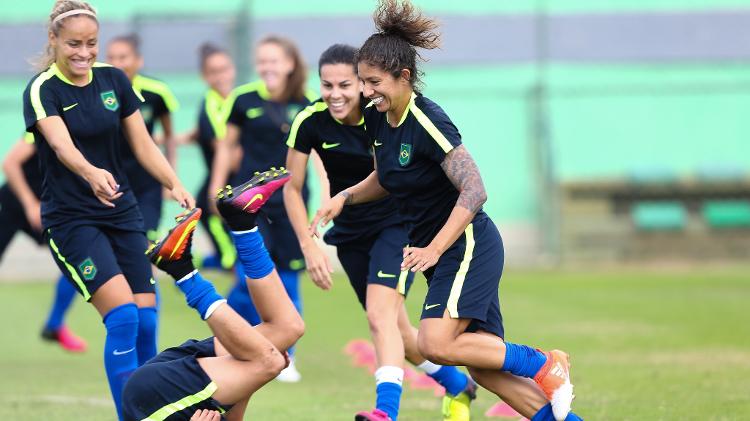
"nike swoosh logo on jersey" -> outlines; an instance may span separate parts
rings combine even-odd
[[[155,285],[156,283],[156,282],[153,277],[150,279],[150,284]]]
[[[397,275],[393,274],[384,273],[381,269],[377,274],[378,277],[383,278],[395,278],[396,276]]]
[[[377,146],[375,147],[383,145],[383,143],[376,140],[374,142],[374,146]]]
[[[125,351],[123,351],[113,350],[112,354],[116,356],[123,355],[131,352],[135,350],[135,347],[132,348]]]
[[[322,146],[324,150],[325,149],[329,149],[337,147],[341,145],[341,143],[331,143],[323,142]]]
[[[258,200],[263,200],[263,195],[259,193],[255,195],[251,199],[243,208],[243,210],[244,210],[253,203]]]
[[[63,111],[67,111],[77,106],[78,104],[79,103],[74,103],[74,104],[67,106],[63,107]]]
[[[425,307],[425,310],[429,310],[436,307],[440,306],[442,304],[434,304],[430,305],[426,305]]]

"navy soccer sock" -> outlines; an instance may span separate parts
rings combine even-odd
[[[553,414],[552,408],[550,403],[548,403],[543,407],[532,417],[530,421],[556,421]],[[565,421],[582,421],[584,420],[571,411],[565,419]]]
[[[104,348],[104,364],[110,388],[119,419],[122,419],[122,410],[121,405],[123,388],[128,378],[138,366],[138,356],[136,350],[136,345],[138,329],[138,311],[135,303],[127,303],[114,308],[107,313],[103,320],[107,333]]]
[[[157,337],[158,313],[156,307],[143,307],[138,309],[138,316],[139,320],[138,329],[138,333],[136,345],[139,367],[157,354]]]
[[[505,342],[506,352],[502,370],[522,377],[533,378],[545,363],[548,358],[541,352],[525,345],[521,345]]]
[[[417,367],[421,369],[429,376],[445,388],[447,393],[451,395],[456,396],[466,389],[469,380],[467,375],[463,373],[453,366],[441,366],[426,360],[426,361]]]
[[[60,275],[56,284],[54,300],[44,328],[53,331],[57,331],[62,327],[66,311],[68,310],[77,291],[64,275]]]
[[[375,372],[376,382],[376,408],[386,412],[393,421],[397,421],[402,391],[403,371],[400,367],[390,366],[382,366]]]
[[[219,304],[226,301],[221,295],[217,293],[212,283],[203,278],[201,274],[196,270],[193,271],[181,279],[177,280],[176,284],[184,294],[187,302],[189,306],[195,309],[204,320],[208,318]]]
[[[246,276],[252,279],[260,279],[270,274],[274,270],[274,265],[264,244],[263,239],[257,227],[247,231],[233,231],[231,232],[237,251],[237,255]]]

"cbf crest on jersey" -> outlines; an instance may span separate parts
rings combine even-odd
[[[113,90],[109,90],[111,91],[102,92],[101,97],[105,108],[111,111],[116,111],[119,107],[119,103]]]
[[[399,156],[399,163],[401,166],[405,166],[410,162],[411,156],[412,146],[411,144],[407,144],[401,143],[401,146]]]

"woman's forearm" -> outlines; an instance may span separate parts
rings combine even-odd
[[[372,202],[387,196],[389,194],[379,183],[377,176],[377,171],[373,171],[371,174],[359,183],[340,192],[339,195],[343,195],[346,199],[344,204],[351,205]]]
[[[311,239],[308,229],[307,209],[302,194],[302,190],[306,176],[306,171],[309,155],[290,148],[287,154],[286,166],[291,174],[291,180],[284,186],[283,193],[284,203],[287,214],[294,231],[301,246],[304,248]]]
[[[23,164],[29,160],[33,155],[35,151],[35,146],[28,144],[21,140],[15,144],[4,160],[3,165],[3,169],[9,186],[24,208],[34,207],[39,205],[39,199],[33,192],[23,171]]]
[[[217,189],[223,187],[228,180],[232,165],[232,152],[235,148],[239,139],[239,128],[232,124],[228,124],[225,139],[218,139],[215,143],[215,152],[213,161],[212,170],[209,186],[211,189],[208,194],[215,194]]]
[[[62,119],[57,116],[53,116],[37,121],[37,127],[55,153],[58,159],[71,171],[87,180],[89,175],[95,168],[92,164],[88,162],[80,151],[76,148]]]

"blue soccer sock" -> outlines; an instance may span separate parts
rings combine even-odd
[[[375,374],[376,382],[376,408],[386,412],[393,421],[397,421],[402,390],[402,385],[404,372],[402,368],[393,366],[382,366],[376,370]]]
[[[420,369],[446,389],[446,392],[451,395],[456,396],[466,389],[469,380],[467,375],[463,373],[453,366],[441,366],[426,360],[423,363],[417,366]]]
[[[244,273],[240,265],[236,266],[237,280],[235,284],[228,294],[227,299],[228,304],[249,323],[254,326],[261,323],[261,319],[249,294]]]
[[[532,378],[537,374],[547,360],[547,358],[542,352],[525,345],[521,345],[505,342],[506,350],[502,371],[506,371],[518,376]]]
[[[552,408],[550,403],[548,403],[543,407],[532,417],[530,421],[556,421],[553,414]],[[583,421],[583,419],[578,416],[574,413],[570,412],[565,419],[565,421]]]
[[[157,337],[158,313],[156,307],[142,307],[138,309],[138,317],[139,321],[138,328],[138,333],[136,345],[139,367],[147,361],[157,355]]]
[[[114,308],[107,313],[103,320],[107,333],[104,348],[104,364],[110,388],[119,419],[122,420],[121,402],[123,388],[128,378],[138,366],[138,358],[136,350],[136,345],[138,329],[138,311],[135,303],[127,303]]]
[[[62,327],[66,311],[68,310],[77,291],[64,275],[62,275],[57,279],[53,304],[51,308],[45,325],[45,329],[55,331],[59,330]]]
[[[302,299],[299,288],[299,272],[287,270],[279,270],[278,273],[288,295],[299,314],[302,315]],[[296,352],[296,346],[294,345],[287,350],[287,351],[292,359]]]
[[[212,283],[203,278],[201,274],[196,269],[175,283],[185,295],[188,305],[198,311],[202,319],[207,319],[220,304],[227,301],[222,296],[217,293]]]
[[[237,255],[246,276],[252,279],[260,279],[270,274],[274,270],[274,265],[270,257],[263,241],[262,235],[258,232],[258,228],[256,227],[247,231],[233,231],[231,232],[237,252]]]

